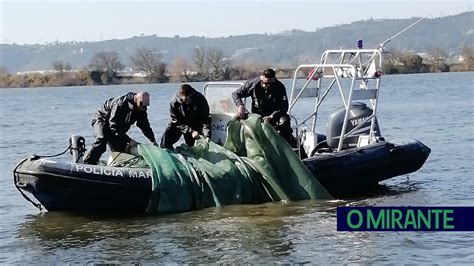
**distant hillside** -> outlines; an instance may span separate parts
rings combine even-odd
[[[323,50],[344,47],[354,47],[357,39],[363,39],[366,47],[374,47],[412,23],[418,18],[410,19],[399,19],[367,20],[354,22],[350,24],[323,28],[313,32],[308,32],[297,30],[272,35],[262,34],[257,34],[220,38],[190,37],[182,38],[178,36],[171,38],[152,36],[143,36],[120,40],[110,40],[98,42],[64,43],[45,45],[14,45],[0,44],[0,67],[6,67],[9,72],[52,69],[52,61],[59,60],[67,62],[77,69],[88,65],[92,57],[97,53],[103,51],[117,51],[123,64],[130,66],[129,60],[138,48],[146,47],[154,49],[162,53],[165,62],[171,63],[176,56],[181,56],[189,60],[195,47],[215,47],[224,51],[225,57],[236,63],[253,63],[258,62],[283,67],[294,66],[302,62],[317,61]],[[456,53],[463,43],[474,43],[474,12],[467,12],[458,15],[424,20],[392,41],[387,47],[402,50],[413,50],[417,52],[428,52],[433,48],[440,48],[449,53]]]

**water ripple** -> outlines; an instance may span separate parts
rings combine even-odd
[[[427,163],[418,172],[386,181],[373,192],[335,201],[310,201],[233,206],[214,208],[188,213],[158,217],[109,217],[85,216],[62,213],[37,213],[36,209],[25,202],[13,186],[11,172],[16,162],[28,154],[54,154],[65,148],[70,134],[84,135],[88,144],[94,140],[90,122],[93,112],[105,99],[131,91],[148,90],[152,96],[152,104],[149,108],[151,124],[159,138],[168,120],[168,105],[178,84],[162,84],[69,88],[22,89],[0,90],[0,97],[10,99],[2,104],[0,117],[0,182],[0,264],[136,264],[233,263],[266,264],[270,262],[282,264],[318,263],[325,264],[452,264],[469,263],[474,260],[472,249],[474,237],[471,233],[394,232],[360,232],[352,233],[336,231],[336,207],[341,206],[403,206],[410,205],[433,206],[439,205],[474,206],[473,153],[473,132],[472,116],[474,108],[472,97],[467,97],[459,91],[473,92],[469,80],[474,80],[474,73],[459,73],[387,76],[381,95],[383,102],[379,107],[379,121],[386,138],[411,137],[419,139],[433,149]],[[140,141],[146,141],[138,129],[133,128],[130,135]],[[295,109],[299,116],[311,112],[300,106]],[[337,99],[329,96],[328,103],[338,106]],[[18,108],[18,101],[24,102],[29,108]],[[200,89],[203,83],[192,85]],[[416,89],[407,89],[416,83]],[[327,117],[328,112],[324,113],[320,117]]]

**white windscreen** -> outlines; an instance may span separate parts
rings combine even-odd
[[[232,99],[232,93],[241,87],[241,84],[207,84],[204,91],[204,95],[208,102],[210,109],[210,113],[225,114],[234,114],[237,112],[237,108],[235,104]]]

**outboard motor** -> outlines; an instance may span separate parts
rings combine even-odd
[[[72,135],[70,139],[69,138],[71,148],[70,149],[70,153],[73,157],[73,161],[76,163],[82,163],[83,161],[83,157],[85,153],[86,150],[85,145],[85,138],[79,135]]]
[[[345,107],[341,107],[330,113],[327,126],[327,143],[330,148],[334,149],[338,147],[339,140],[344,121],[345,111]],[[364,121],[368,117],[374,112],[371,108],[367,107],[365,103],[357,102],[353,102],[351,105],[348,117],[348,122],[346,126],[346,133],[350,131]],[[357,146],[358,140],[360,135],[368,135],[370,131],[371,120],[369,120],[358,128],[351,136],[344,139],[343,148],[349,148]],[[376,138],[381,136],[381,135],[377,120],[376,119],[374,129]]]

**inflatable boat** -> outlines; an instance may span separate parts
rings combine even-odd
[[[291,89],[289,114],[292,119],[295,142],[292,148],[311,175],[333,196],[338,198],[356,194],[360,191],[377,185],[380,181],[414,172],[421,168],[427,159],[431,150],[418,140],[412,139],[385,140],[382,136],[377,116],[377,104],[380,87],[382,60],[381,49],[359,49],[355,50],[329,50],[324,53],[319,64],[308,64],[299,66],[295,72]],[[100,166],[78,163],[85,147],[83,138],[76,138],[71,139],[71,149],[74,158],[72,162],[60,161],[32,155],[22,160],[13,171],[15,185],[25,198],[39,208],[43,207],[50,211],[58,211],[144,213],[149,205],[152,189],[152,171],[149,167],[134,168],[109,165]],[[213,82],[205,85],[202,91],[209,103],[211,111],[212,141],[220,145],[225,144],[227,133],[227,123],[234,117],[237,110],[231,99],[231,92],[243,85],[240,83]],[[342,107],[333,108],[327,120],[321,123],[319,115],[330,91],[336,91],[337,98],[342,99]],[[314,102],[307,117],[301,117],[301,109],[296,108],[309,87],[312,91],[311,98]],[[326,129],[326,135],[319,132],[320,128]],[[31,199],[28,194],[32,194],[39,203]],[[305,123],[312,120],[311,127]]]
[[[95,212],[100,213],[108,212],[133,213],[144,213],[149,203],[152,190],[152,172],[150,168],[133,168],[90,165],[78,163],[55,161],[50,159],[31,156],[22,161],[14,171],[14,179],[15,185],[25,197],[29,201],[39,208],[44,208],[49,211]],[[335,197],[343,197],[357,194],[386,179],[416,171],[422,166],[431,151],[420,142],[413,140],[404,140],[397,142],[382,142],[359,149],[347,150],[340,154],[326,154],[302,160],[303,163],[318,181]],[[24,192],[32,194],[40,203],[33,202]]]

